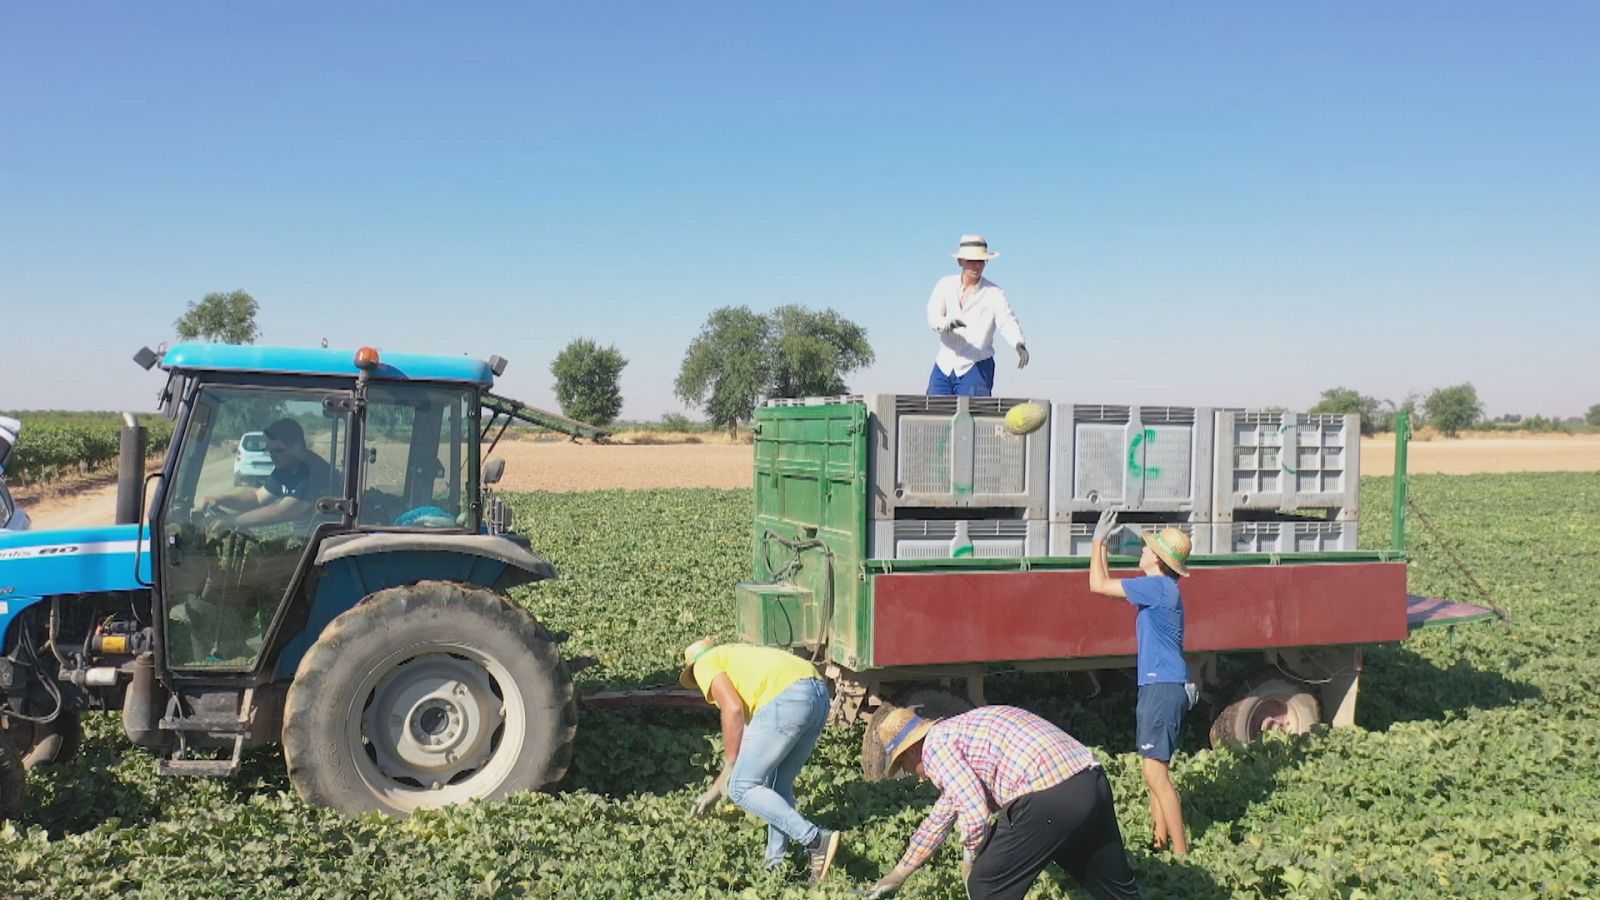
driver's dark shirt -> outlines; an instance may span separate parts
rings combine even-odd
[[[316,455],[309,452],[289,464],[277,466],[267,479],[263,488],[270,494],[277,497],[291,497],[312,503],[319,498],[339,491],[329,484],[331,473],[329,465]]]

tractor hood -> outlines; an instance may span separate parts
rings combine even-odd
[[[51,594],[84,593],[141,590],[151,578],[149,546],[139,547],[140,539],[148,540],[148,529],[132,524],[46,531],[0,532],[0,634],[20,604]],[[134,558],[138,557],[138,570],[136,574]]]

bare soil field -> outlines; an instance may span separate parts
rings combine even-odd
[[[752,449],[748,443],[731,443],[723,436],[706,436],[694,442],[672,442],[671,436],[637,438],[651,443],[584,444],[549,440],[505,440],[496,449],[494,455],[506,459],[507,469],[499,489],[507,491],[563,491],[660,488],[744,488],[752,484]],[[1600,471],[1600,435],[1470,435],[1455,439],[1436,438],[1413,440],[1408,451],[1408,469],[1413,473],[1463,474],[1526,471]],[[40,491],[18,491],[18,500],[29,510],[36,528],[67,528],[109,523],[113,516],[116,488],[110,475],[57,489]],[[1390,475],[1393,470],[1393,440],[1380,437],[1362,441],[1362,475]]]

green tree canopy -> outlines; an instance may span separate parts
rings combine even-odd
[[[1381,424],[1380,402],[1375,398],[1361,394],[1358,390],[1342,387],[1335,387],[1323,391],[1319,402],[1311,408],[1308,412],[1340,415],[1357,414],[1361,417],[1361,434],[1372,435]]]
[[[1483,410],[1475,389],[1469,382],[1458,385],[1436,389],[1426,397],[1423,406],[1428,423],[1449,437],[1481,420],[1483,416]]]
[[[226,293],[210,292],[200,301],[190,303],[185,313],[174,322],[178,337],[183,340],[196,340],[234,344],[252,344],[260,334],[254,319],[260,307],[249,293],[241,289]]]
[[[746,307],[721,307],[711,313],[698,336],[690,344],[675,382],[675,393],[685,404],[702,407],[713,425],[727,427],[732,434],[740,421],[749,419],[756,405],[768,390],[772,372],[769,348],[772,329],[770,321]]]
[[[1588,425],[1595,427],[1600,427],[1600,402],[1591,406],[1586,413],[1585,420]]]
[[[562,412],[565,416],[596,425],[608,425],[614,421],[622,406],[619,377],[628,362],[614,346],[602,348],[594,340],[579,338],[569,343],[552,362],[551,371],[555,378],[555,393]]]
[[[714,311],[688,349],[675,384],[676,395],[686,404],[703,408],[710,422],[734,432],[739,421],[749,419],[763,398],[813,396],[846,393],[845,377],[873,361],[874,356],[864,329],[832,310],[815,311],[789,304],[762,316],[745,307],[725,307]]]
[[[788,398],[842,394],[847,390],[844,376],[871,363],[875,359],[863,328],[831,310],[815,312],[799,306],[790,305],[777,308],[770,313],[772,380],[767,396]]]

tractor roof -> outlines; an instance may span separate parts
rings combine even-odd
[[[236,372],[354,377],[362,371],[355,364],[356,351],[326,348],[293,348],[205,343],[184,343],[170,347],[161,360],[162,367],[170,370]],[[494,375],[488,363],[464,356],[393,353],[383,352],[380,364],[370,371],[370,378],[382,380],[414,380],[460,382],[492,386]]]

